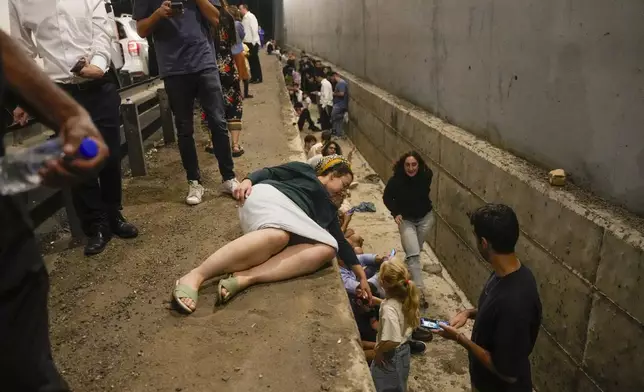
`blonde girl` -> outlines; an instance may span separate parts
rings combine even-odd
[[[409,273],[404,263],[398,256],[383,263],[380,268],[379,278],[381,286],[385,292],[385,299],[380,306],[380,317],[375,350],[375,358],[371,366],[371,372],[377,392],[388,391],[406,392],[410,366],[410,348],[409,343],[413,330],[419,326],[420,320],[419,304],[420,300],[420,294]]]

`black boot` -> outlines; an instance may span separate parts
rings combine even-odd
[[[421,354],[425,352],[426,348],[426,344],[420,341],[416,341],[413,340],[409,341],[410,349],[411,354]]]
[[[433,340],[433,334],[432,332],[421,327],[419,327],[414,330],[412,334],[412,339],[417,341],[430,342]]]
[[[84,253],[86,256],[90,256],[99,254],[103,252],[111,238],[111,234],[109,230],[104,226],[97,226],[92,229],[92,234],[88,235],[87,243],[84,249]]]
[[[110,227],[112,234],[125,239],[138,237],[138,229],[131,223],[127,222],[127,221],[120,212],[116,212],[110,219]]]

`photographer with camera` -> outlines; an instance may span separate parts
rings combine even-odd
[[[172,110],[174,114],[178,137],[179,150],[189,185],[186,203],[192,206],[201,203],[204,191],[201,179],[194,137],[194,122],[193,113],[195,100],[199,99],[211,132],[214,151],[223,179],[221,190],[231,195],[239,184],[235,177],[228,127],[225,117],[224,100],[213,43],[210,34],[211,28],[219,24],[219,9],[221,5],[218,0],[196,0],[174,1],[152,0],[134,0],[133,19],[137,21],[137,31],[141,37],[154,36],[160,75],[164,82]]]

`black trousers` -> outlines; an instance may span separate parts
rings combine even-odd
[[[320,119],[320,125],[322,130],[331,130],[332,126],[331,121],[331,112],[332,108],[333,107],[329,106],[323,108],[319,105]]]
[[[49,285],[48,275],[41,257],[38,246],[32,235],[25,239],[13,244],[2,252],[0,264],[31,265],[16,283],[8,287],[0,287],[0,354],[0,389],[4,392],[68,392],[69,388],[58,372],[52,358],[49,336],[48,311],[47,304]]]
[[[312,120],[309,109],[303,109],[300,115],[299,116],[298,123],[298,127],[299,131],[302,131],[305,124],[306,123],[308,123],[309,129],[309,130],[313,131],[318,129],[317,128]]]
[[[262,71],[259,57],[259,53],[260,45],[258,44],[247,44],[249,47],[249,55],[248,59],[250,68],[251,77],[251,81],[262,82],[263,80]]]
[[[207,123],[211,133],[215,157],[218,161],[220,173],[225,181],[235,178],[234,167],[225,112],[224,98],[218,70],[213,68],[194,73],[183,75],[175,75],[164,78],[164,83],[168,96],[170,105],[175,118],[175,123],[177,130],[179,150],[188,181],[200,181],[201,177],[194,137],[194,107],[195,99],[198,99],[206,116]]]
[[[120,105],[121,99],[115,83],[109,82],[83,90],[67,90],[69,94],[87,110],[110,150],[110,155],[97,178],[90,179],[74,187],[72,191],[74,206],[81,222],[85,233],[91,236],[100,227],[106,230],[109,226],[109,219],[117,213],[122,207],[121,147],[120,124]]]

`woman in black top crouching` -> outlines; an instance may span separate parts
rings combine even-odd
[[[398,225],[401,238],[402,246],[406,254],[406,261],[413,280],[418,288],[423,289],[423,284],[421,272],[420,253],[426,238],[435,221],[432,209],[432,203],[429,195],[433,173],[419,154],[415,150],[404,154],[395,164],[392,176],[387,183],[383,196],[383,200]],[[427,307],[423,294],[422,306]]]

